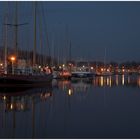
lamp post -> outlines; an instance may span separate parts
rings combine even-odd
[[[11,57],[12,67],[12,74],[14,74],[14,65],[15,57],[13,56]]]

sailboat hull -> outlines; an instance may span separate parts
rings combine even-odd
[[[37,87],[44,86],[48,84],[51,84],[53,76],[52,78],[52,74],[47,74],[49,75],[1,75],[0,78],[0,87]]]

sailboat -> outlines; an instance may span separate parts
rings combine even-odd
[[[21,71],[19,72],[15,72],[14,65],[15,59],[18,59],[17,44],[17,30],[18,26],[17,19],[16,17],[16,22],[13,26],[15,27],[16,32],[15,36],[16,36],[15,44],[16,42],[15,49],[15,58],[13,55],[11,58],[11,64],[12,70],[9,74],[7,71],[7,62],[6,64],[7,58],[5,57],[5,70],[4,74],[1,74],[0,77],[0,87],[32,87],[43,86],[41,85],[51,84],[53,76],[52,75],[51,69],[48,68],[40,69],[40,71],[34,71],[34,70],[36,67],[36,4],[35,2],[34,9],[34,22],[35,20],[34,27],[35,32],[34,35],[34,42],[33,59],[33,63],[32,67],[28,68],[29,73],[22,73]],[[7,47],[5,44],[5,56],[8,56],[7,55]],[[16,3],[16,13],[17,11],[17,1]],[[12,25],[10,24],[5,24],[8,25]],[[4,27],[7,28],[7,26]]]

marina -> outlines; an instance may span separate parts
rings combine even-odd
[[[95,1],[33,1],[1,1],[0,4],[0,138],[5,139],[90,139],[131,139],[140,138],[140,75],[140,21],[140,2],[102,1],[101,2]]]

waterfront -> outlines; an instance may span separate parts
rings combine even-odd
[[[140,133],[139,135],[140,127],[140,96],[139,92],[140,84],[140,75],[115,75],[113,76],[106,76],[104,77],[100,76],[94,77],[91,83],[90,82],[76,81],[76,82],[57,80],[53,80],[51,87],[47,87],[42,89],[30,89],[26,91],[10,92],[1,91],[0,102],[0,138],[140,138]]]

